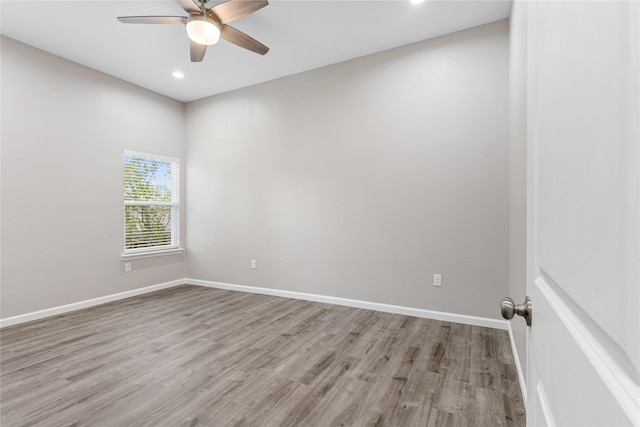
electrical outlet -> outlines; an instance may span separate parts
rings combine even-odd
[[[257,260],[253,259],[251,261],[251,267],[252,269],[256,269],[256,261]]]
[[[126,262],[128,263],[125,263],[124,267],[124,271],[126,272],[130,272],[132,271],[132,267],[130,262]]]
[[[442,279],[441,274],[434,274],[433,277],[433,286],[440,287],[442,286]]]

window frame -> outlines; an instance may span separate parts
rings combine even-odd
[[[128,150],[124,150],[122,156],[122,175],[123,201],[123,235],[121,259],[126,260],[138,258],[144,258],[184,253],[184,249],[181,245],[181,200],[180,159],[172,157]],[[172,189],[170,202],[160,201],[130,201],[126,200],[124,195],[125,173],[124,169],[126,156],[137,157],[156,161],[171,162],[171,187]],[[126,225],[126,206],[171,206],[171,243],[167,245],[139,248],[129,249],[126,248],[127,225]]]

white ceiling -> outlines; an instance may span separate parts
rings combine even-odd
[[[189,101],[274,79],[507,18],[510,12],[511,0],[428,0],[420,5],[412,5],[406,0],[294,0],[271,0],[269,6],[230,24],[270,47],[269,53],[261,56],[224,41],[209,47],[202,63],[191,63],[189,57],[189,41],[183,25],[149,25],[123,24],[116,20],[117,16],[144,15],[185,15],[184,11],[175,1],[161,0],[98,1],[94,0],[58,1],[1,0],[0,5],[1,24],[0,32],[4,35],[183,102]],[[178,80],[171,76],[176,69],[186,74],[184,79]],[[208,6],[220,3],[211,1]]]

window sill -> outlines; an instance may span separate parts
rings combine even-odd
[[[151,251],[130,253],[121,253],[121,260],[123,261],[137,259],[154,257],[172,255],[181,254],[185,252],[184,248],[178,247],[180,248],[175,248]]]

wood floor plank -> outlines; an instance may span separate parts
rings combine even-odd
[[[0,333],[0,422],[3,427],[76,425],[81,426],[395,426],[523,426],[526,419],[507,332],[497,330],[313,302],[185,285],[2,329]]]

